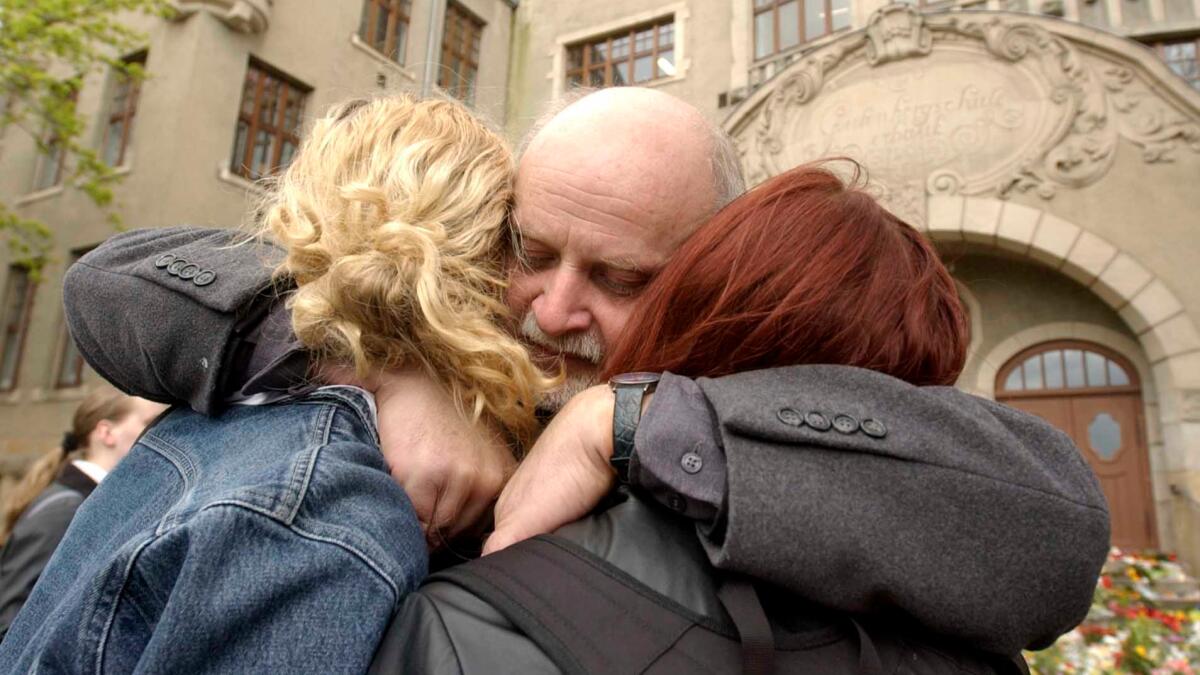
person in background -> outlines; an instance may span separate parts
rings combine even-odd
[[[75,411],[70,431],[65,434],[60,448],[51,451],[33,465],[15,489],[4,507],[0,531],[0,633],[1,639],[25,602],[83,500],[126,455],[146,426],[166,408],[162,405],[124,394],[106,385],[87,395]]]

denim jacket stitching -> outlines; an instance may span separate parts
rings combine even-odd
[[[173,528],[183,515],[182,510],[187,503],[186,496],[190,494],[194,485],[194,480],[197,470],[185,452],[166,439],[148,433],[143,435],[139,442],[172,464],[178,472],[183,483],[179,498],[169,511],[163,516],[155,530],[155,535],[159,535]]]
[[[337,388],[318,390],[308,395],[308,400],[300,400],[293,402],[302,405],[317,405],[328,403],[319,399],[335,399],[358,416],[364,427],[369,430],[372,439],[377,446],[381,443],[375,421],[363,411],[360,403],[357,399],[361,399],[361,394],[341,391]]]
[[[284,521],[288,526],[294,522],[305,500],[313,473],[322,449],[327,445],[331,427],[337,405],[326,404],[320,412],[312,431],[312,437],[309,442],[309,446],[312,450],[306,453],[307,457],[306,461],[296,463],[293,467],[292,475],[289,481],[289,494],[296,495]]]
[[[104,615],[103,625],[99,633],[94,664],[94,672],[103,673],[103,661],[108,641],[120,602],[135,564],[147,547],[161,538],[161,533],[157,533],[144,541],[133,551],[125,565],[117,586],[110,593],[106,583],[102,589],[95,617],[92,622]]]

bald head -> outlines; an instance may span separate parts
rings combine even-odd
[[[526,319],[524,333],[533,344],[568,355],[568,372],[582,388],[598,366],[596,357],[618,337],[642,288],[694,229],[732,197],[727,194],[742,187],[736,161],[726,140],[695,108],[658,90],[622,87],[599,90],[571,103],[535,129],[521,156],[516,185],[516,220],[522,236],[527,265],[512,271],[509,304]],[[727,173],[733,180],[717,180]]]

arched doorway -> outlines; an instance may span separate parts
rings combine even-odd
[[[1013,357],[998,373],[995,392],[997,400],[1045,419],[1068,434],[1075,442],[1097,475],[1109,504],[1112,524],[1112,543],[1117,546],[1133,548],[1151,548],[1157,545],[1149,468],[1142,416],[1143,402],[1137,372],[1127,360],[1108,349],[1092,343],[1077,341],[1055,341],[1034,346]]]

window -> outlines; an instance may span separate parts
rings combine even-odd
[[[55,132],[51,130],[45,134],[44,148],[38,161],[34,179],[33,191],[44,190],[59,185],[62,181],[66,159],[66,147]],[[63,81],[56,86],[62,87],[62,92],[68,94],[72,107],[77,99],[78,91],[78,84],[70,81]]]
[[[1009,366],[1000,379],[1003,384],[1000,393],[1092,389],[1136,388],[1136,383],[1125,366],[1109,356],[1090,349],[1086,345],[1072,343],[1039,347],[1039,352],[1029,356]]]
[[[1195,36],[1183,40],[1159,43],[1152,45],[1171,70],[1185,79],[1194,88],[1200,91],[1200,36]]]
[[[18,265],[10,266],[4,297],[3,336],[3,348],[0,352],[0,391],[12,390],[16,385],[21,355],[33,304],[35,285],[31,278],[28,268]]]
[[[850,11],[849,0],[754,0],[754,27],[755,61],[760,60],[792,49],[827,34],[846,28],[850,25]]]
[[[411,0],[364,0],[359,36],[363,41],[389,59],[400,64],[404,63],[411,8]]]
[[[82,383],[85,361],[69,331],[64,318],[62,332],[57,374],[55,381],[55,388],[66,388],[79,387]],[[88,247],[72,251],[71,262],[73,264],[94,247]]]
[[[456,3],[450,1],[447,6],[438,83],[439,87],[469,104],[474,102],[476,80],[479,66],[481,35],[485,24]]]
[[[676,67],[674,44],[674,18],[670,17],[567,47],[567,67],[566,78],[569,86],[601,87],[640,84],[675,75]]]
[[[103,159],[110,166],[122,166],[125,161],[140,92],[140,82],[122,72],[117,71],[108,110],[108,118],[103,146]],[[147,57],[146,52],[125,59],[126,65],[144,66]]]
[[[247,70],[237,125],[231,170],[236,174],[251,180],[256,180],[275,173],[287,167],[298,148],[300,129],[309,88],[252,59]]]
[[[566,84],[573,86],[618,86],[626,84],[642,84],[676,74],[676,59],[674,55],[674,18],[667,18],[582,43],[572,44],[566,50]]]

